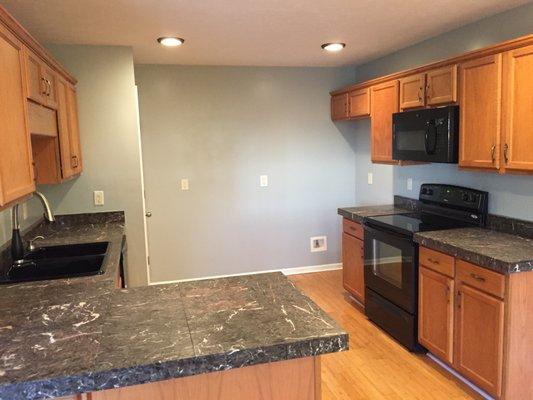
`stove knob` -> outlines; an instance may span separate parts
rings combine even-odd
[[[466,202],[470,201],[470,197],[467,193],[463,193],[462,198],[462,200]]]

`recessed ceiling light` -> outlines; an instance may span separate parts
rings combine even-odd
[[[323,49],[330,52],[337,52],[342,50],[346,45],[345,43],[326,43],[321,46],[322,50]]]
[[[179,46],[183,44],[185,40],[181,38],[177,37],[161,37],[156,40],[161,44],[161,45],[169,47],[175,47]]]

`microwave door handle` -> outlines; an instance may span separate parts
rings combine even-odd
[[[435,120],[431,120],[426,123],[425,138],[425,148],[426,154],[434,154],[436,149],[437,133],[437,129],[436,125]],[[430,145],[430,142],[431,138],[430,137],[431,133],[433,137]]]

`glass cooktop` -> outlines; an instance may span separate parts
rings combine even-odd
[[[407,214],[385,215],[381,216],[367,217],[366,220],[370,226],[375,225],[381,228],[396,231],[403,234],[411,235],[418,232],[427,231],[449,229],[467,226],[468,225],[460,221],[437,215],[428,215],[416,213],[411,213]]]

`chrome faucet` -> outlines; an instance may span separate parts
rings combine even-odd
[[[18,208],[19,210],[19,204],[15,204],[12,208],[12,231],[11,254],[13,259],[15,263],[19,263],[23,260],[24,256],[24,247],[20,233],[20,226]],[[39,199],[43,207],[44,211],[44,217],[47,222],[54,222],[55,218],[51,209],[48,201],[44,195],[40,192],[36,191],[34,193]]]

